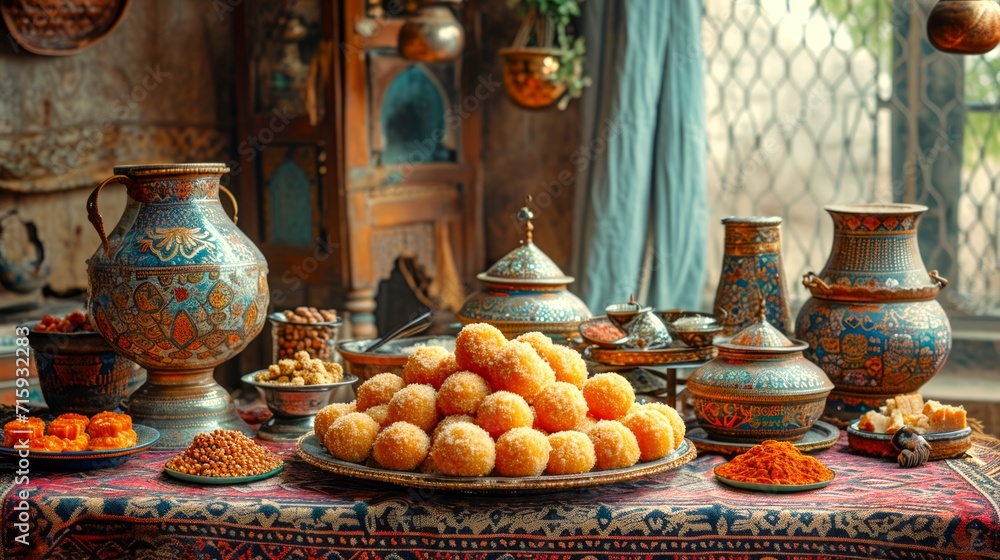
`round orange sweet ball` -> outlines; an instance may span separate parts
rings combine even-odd
[[[586,364],[579,353],[570,348],[554,344],[549,337],[539,332],[530,332],[518,336],[515,340],[530,344],[542,359],[552,368],[556,380],[569,383],[579,388],[583,387],[588,375]]]
[[[452,476],[485,476],[493,470],[496,456],[495,443],[488,433],[476,425],[463,422],[456,422],[444,427],[432,444],[429,457],[435,471]]]
[[[538,392],[555,382],[555,375],[552,369],[538,354],[530,344],[517,341],[511,341],[498,354],[489,375],[489,381],[493,390],[513,392],[521,396],[530,403]]]
[[[615,373],[600,373],[587,380],[583,389],[583,395],[586,400],[590,414],[598,419],[615,420],[621,419],[627,414],[634,402],[635,398],[634,389],[627,379]]]
[[[645,404],[641,405],[641,409],[652,410],[661,414],[666,417],[671,426],[673,434],[673,444],[675,448],[679,446],[686,434],[686,427],[682,418],[676,410],[665,403],[655,402],[650,402]]]
[[[426,432],[432,431],[439,419],[437,408],[437,393],[430,385],[420,384],[408,385],[396,393],[389,402],[386,424],[390,425],[396,422],[404,421],[416,425]]]
[[[469,423],[475,425],[475,418],[468,415],[449,415],[441,419],[431,434],[432,440],[436,439],[440,433],[446,427],[451,424],[460,422]]]
[[[464,326],[456,339],[455,352],[456,362],[460,369],[479,374],[489,379],[490,366],[497,355],[507,345],[507,339],[500,330],[493,326],[485,323],[475,323]]]
[[[610,470],[630,467],[640,460],[640,448],[635,435],[620,422],[612,420],[601,420],[592,426],[587,433],[594,446],[596,459],[596,468],[600,470]]]
[[[415,352],[410,355],[402,371],[402,377],[406,384],[427,384],[438,390],[446,378],[460,369],[453,355],[441,346],[423,346],[417,348]]]
[[[573,429],[582,423],[587,416],[588,405],[581,391],[574,385],[564,382],[556,382],[541,390],[535,397],[534,406],[537,417],[537,423],[540,427],[549,432],[555,432]]]
[[[388,411],[389,407],[388,404],[379,405],[368,408],[363,412],[373,418],[382,427],[388,426]]]
[[[380,373],[368,379],[357,388],[356,401],[357,411],[362,412],[374,406],[388,404],[394,394],[406,385],[403,378],[392,373]]]
[[[335,403],[328,405],[320,410],[316,415],[314,419],[314,432],[319,440],[322,442],[328,430],[336,419],[346,414],[356,411],[355,403]]]
[[[675,445],[672,428],[667,418],[660,413],[653,410],[643,408],[626,416],[621,423],[635,435],[640,451],[640,459],[645,462],[662,458],[670,454],[679,444]]]
[[[477,411],[476,424],[487,432],[491,437],[496,438],[513,428],[522,427],[531,427],[534,420],[534,415],[531,408],[521,396],[507,391],[499,391],[486,397]]]
[[[594,446],[588,436],[580,432],[574,431],[563,431],[548,435],[548,440],[552,448],[546,470],[547,474],[558,475],[586,473],[593,469],[596,459]]]
[[[373,445],[372,456],[379,464],[388,469],[403,471],[410,471],[416,469],[423,463],[427,456],[431,446],[430,438],[427,433],[417,426],[406,422],[396,422],[383,429],[378,435]]]
[[[438,395],[438,407],[441,414],[446,416],[460,414],[475,415],[482,402],[490,393],[490,386],[484,378],[472,372],[463,371],[452,374],[442,383]]]
[[[324,441],[325,446],[334,457],[341,460],[358,463],[364,462],[370,454],[373,445],[379,431],[379,424],[368,415],[358,412],[351,412],[336,419],[327,431]]]
[[[551,446],[546,436],[540,432],[531,428],[519,427],[506,432],[496,440],[496,469],[502,476],[537,476],[542,474],[547,467],[551,450]]]

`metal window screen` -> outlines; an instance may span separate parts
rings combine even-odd
[[[832,223],[822,207],[834,203],[874,201],[918,202],[931,207],[921,226],[921,249],[928,268],[937,268],[954,282],[942,297],[952,313],[1000,316],[1000,287],[997,177],[1000,172],[1000,55],[965,57],[937,53],[926,44],[924,25],[933,0],[704,0],[703,34],[708,140],[708,186],[711,203],[709,284],[704,297],[710,303],[722,259],[723,230],[718,220],[731,215],[775,215],[783,217],[783,257],[791,300],[801,303],[809,294],[797,280],[806,270],[820,271],[831,247]]]

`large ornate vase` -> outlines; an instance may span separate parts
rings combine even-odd
[[[791,326],[791,320],[781,256],[780,226],[783,220],[779,217],[730,217],[722,220],[725,230],[725,245],[721,274],[714,305],[714,313],[723,327],[722,336],[731,336],[757,321],[761,300],[765,305],[767,321],[782,332],[788,332]]]
[[[951,329],[947,316],[935,297],[948,282],[933,271],[927,272],[920,255],[916,234],[919,217],[927,208],[919,205],[883,204],[831,206],[827,208],[834,221],[834,242],[827,265],[819,275],[807,273],[803,281],[813,294],[800,311],[796,323],[796,335],[809,343],[808,358],[824,370],[836,387],[827,400],[825,416],[842,424],[853,420],[866,411],[881,406],[886,398],[916,391],[943,366],[951,347]]]
[[[115,175],[96,188],[88,201],[88,216],[102,238],[102,244],[89,262],[89,311],[98,331],[117,352],[148,369],[148,380],[125,402],[127,410],[137,423],[153,426],[162,433],[158,447],[185,447],[197,433],[221,427],[253,434],[237,415],[230,395],[212,379],[214,368],[239,353],[263,328],[268,303],[267,264],[259,251],[226,214],[219,200],[220,178],[229,169],[221,164],[171,164],[115,167]],[[107,237],[97,203],[102,187],[114,181],[126,185],[129,198],[121,223]]]

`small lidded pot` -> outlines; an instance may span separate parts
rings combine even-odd
[[[801,341],[789,339],[765,319],[762,312],[758,322],[737,333],[730,341],[718,344],[719,356],[695,371],[687,382],[687,388],[694,397],[694,406],[698,424],[712,437],[719,440],[747,443],[759,443],[765,440],[796,441],[804,436],[823,412],[827,396],[834,386],[822,370],[802,355],[808,345]]]

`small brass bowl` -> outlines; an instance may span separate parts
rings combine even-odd
[[[338,343],[337,348],[344,360],[345,374],[349,373],[355,375],[363,382],[375,375],[386,372],[400,375],[412,351],[411,348],[421,345],[441,345],[450,351],[454,350],[454,337],[439,335],[429,335],[395,340],[387,343],[375,352],[366,352],[365,349],[372,344],[375,340],[349,340]]]
[[[503,61],[503,83],[508,95],[515,104],[528,109],[543,109],[554,105],[567,89],[565,84],[556,82],[551,79],[559,69],[561,64],[560,59],[562,52],[556,49],[536,48],[508,48],[499,50]]]
[[[677,330],[673,328],[668,324],[668,330],[672,335],[680,340],[689,347],[696,348],[701,348],[711,346],[714,342],[715,336],[723,330],[722,325],[717,325],[696,330]]]
[[[257,382],[255,377],[260,370],[241,376],[242,381],[257,388],[265,400],[267,405],[273,416],[262,424],[257,435],[262,439],[272,441],[293,441],[312,430],[316,414],[329,403],[331,395],[336,389],[351,385],[359,381],[357,376],[345,373],[342,381],[336,383],[312,385],[296,385],[280,383]]]

